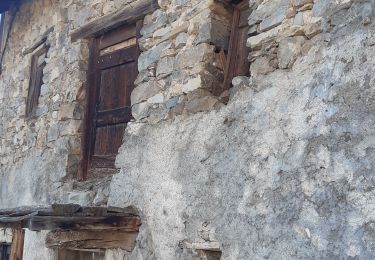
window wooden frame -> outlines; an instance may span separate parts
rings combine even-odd
[[[222,92],[229,89],[232,85],[232,79],[237,76],[250,76],[250,64],[248,60],[249,49],[246,47],[246,43],[248,34],[247,34],[249,27],[248,22],[248,18],[251,11],[249,7],[249,0],[244,0],[234,6],[232,25],[229,44],[228,52],[224,74],[224,80]]]
[[[134,31],[127,32],[123,29],[133,25],[121,26],[95,38],[91,39],[90,43],[89,66],[87,77],[86,104],[86,108],[84,120],[84,126],[82,146],[82,163],[81,161],[82,171],[79,179],[84,180],[93,177],[89,172],[93,168],[110,169],[115,169],[114,160],[115,162],[115,155],[107,156],[95,156],[94,153],[97,127],[108,124],[127,123],[132,119],[130,103],[127,108],[119,109],[116,111],[112,110],[112,114],[106,114],[106,112],[98,112],[98,103],[101,81],[100,77],[101,69],[111,68],[110,62],[114,62],[110,54],[101,54],[101,51],[105,50],[122,42],[136,37],[136,41],[134,46],[123,49],[117,49],[115,52],[120,55],[120,59],[127,56],[132,53],[132,61],[137,63],[140,52],[138,41],[140,37],[140,30],[143,24],[143,20],[139,20],[133,24],[136,26]],[[120,123],[117,119],[122,118]]]
[[[36,110],[38,106],[41,88],[43,84],[43,71],[46,65],[46,61],[45,60],[49,47],[47,44],[43,44],[32,56],[31,61],[30,78],[28,94],[26,102],[26,109],[25,114],[26,118],[32,118],[36,116]]]
[[[0,53],[4,52],[3,51],[4,43],[3,44],[5,37],[4,38],[5,30],[5,26],[6,12],[3,12],[2,14],[1,12],[0,28]]]

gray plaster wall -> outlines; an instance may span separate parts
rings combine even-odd
[[[374,204],[375,112],[375,27],[373,23],[365,25],[361,12],[367,6],[373,9],[374,2],[356,1],[350,8],[338,6],[344,2],[317,1],[329,15],[338,21],[330,31],[316,36],[310,40],[310,49],[299,57],[290,70],[276,70],[266,75],[253,76],[250,80],[237,78],[227,106],[215,111],[196,114],[187,118],[180,117],[154,125],[135,123],[128,126],[116,165],[121,168],[121,173],[114,176],[111,185],[109,206],[135,206],[141,211],[143,222],[142,231],[132,259],[195,259],[191,244],[220,243],[224,259],[375,259],[375,208]]]
[[[374,84],[375,47],[374,0],[274,0],[270,1],[250,0],[252,12],[249,22],[255,35],[249,38],[252,78],[235,78],[228,105],[217,105],[218,99],[210,94],[208,99],[205,84],[194,85],[194,96],[180,90],[185,81],[201,72],[202,66],[189,65],[189,73],[173,82],[159,74],[165,100],[176,94],[193,102],[193,109],[186,114],[186,109],[169,115],[164,103],[146,103],[147,110],[160,116],[129,124],[117,160],[120,173],[95,184],[76,183],[73,177],[80,151],[81,124],[83,111],[88,53],[86,41],[72,43],[69,36],[72,31],[89,22],[119,9],[132,2],[119,0],[73,1],[34,0],[25,2],[16,18],[0,79],[0,208],[57,203],[77,203],[84,205],[132,206],[139,209],[143,222],[135,250],[130,255],[120,250],[106,251],[106,259],[183,260],[196,259],[199,248],[207,249],[220,247],[224,259],[375,259],[374,189],[375,121]],[[169,61],[176,54],[189,52],[181,63],[195,61],[212,63],[213,47],[207,44],[211,36],[200,31],[209,20],[211,7],[220,16],[222,10],[211,4],[215,1],[159,0],[160,9],[145,19],[145,26],[150,32],[144,39],[145,59],[157,54]],[[23,49],[32,45],[52,24],[55,30],[47,37],[50,44],[38,117],[33,123],[24,119],[24,111],[28,88],[30,55],[21,55]],[[45,232],[27,232],[25,240],[24,260],[56,259],[56,252],[44,247]],[[176,34],[168,35],[167,27],[175,28],[185,41],[174,48]],[[161,50],[160,30],[167,35],[168,49]],[[209,58],[201,60],[199,54],[207,54]],[[196,36],[202,49],[195,47]],[[157,64],[149,64],[151,73]]]

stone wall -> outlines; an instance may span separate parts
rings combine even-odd
[[[75,178],[79,173],[81,127],[83,118],[88,50],[86,40],[71,43],[70,33],[91,21],[129,5],[133,1],[111,0],[86,1],[82,0],[25,0],[15,20],[0,79],[0,208],[28,205],[46,205],[56,202],[86,205],[133,206],[140,210],[143,223],[135,250],[130,254],[115,250],[106,252],[106,259],[197,259],[199,253],[220,248],[223,259],[371,259],[375,257],[372,199],[375,195],[373,190],[375,109],[374,104],[375,25],[373,20],[375,4],[370,0],[250,0],[249,35],[247,43],[251,50],[249,55],[251,78],[235,77],[227,105],[220,95],[213,95],[213,90],[223,79],[223,67],[218,60],[217,49],[227,47],[232,12],[222,1],[204,0],[159,0],[159,9],[145,17],[140,43],[139,74],[132,96],[132,110],[135,121],[129,124],[116,163],[121,173],[95,182],[75,182]],[[27,120],[24,115],[29,81],[31,54],[21,54],[52,26],[53,30],[46,39],[49,46],[37,119]],[[26,232],[25,260],[55,259],[56,252],[43,248],[45,233]]]
[[[12,241],[12,237],[13,235],[11,230],[9,229],[0,229],[0,244],[3,243],[11,243]]]
[[[132,108],[134,118],[138,121],[153,123],[172,118],[177,115],[186,115],[215,108],[221,105],[220,98],[214,95],[212,89],[223,81],[223,68],[218,61],[218,56],[214,49],[221,48],[227,50],[228,46],[232,15],[230,11],[225,9],[224,5],[213,1],[194,0],[190,1],[172,1],[164,0],[160,2],[161,9],[145,17],[140,44],[142,51],[139,61],[139,75],[136,81],[136,87],[132,94]]]
[[[186,117],[182,115],[155,125],[139,122],[129,125],[117,162],[122,172],[112,178],[109,205],[118,206],[132,205],[140,209],[144,222],[138,245],[132,256],[137,259],[195,259],[199,248],[209,249],[220,243],[223,259],[371,259],[375,257],[373,192],[374,178],[374,103],[375,79],[374,75],[375,49],[374,3],[370,1],[266,1],[249,1],[253,11],[249,19],[251,28],[248,44],[252,49],[250,54],[252,78],[235,78],[228,105]]]

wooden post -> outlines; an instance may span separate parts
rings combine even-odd
[[[12,241],[11,250],[10,260],[22,260],[23,256],[24,238],[25,232],[23,229],[19,228],[13,230],[13,237]]]

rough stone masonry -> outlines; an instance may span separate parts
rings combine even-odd
[[[0,85],[0,208],[71,203],[89,206],[134,207],[139,210],[143,222],[134,251],[108,250],[104,259],[150,259],[173,260],[206,259],[198,253],[214,248],[222,251],[221,259],[375,259],[375,2],[371,0],[250,0],[248,45],[251,77],[234,77],[228,103],[212,93],[212,88],[223,80],[223,70],[217,64],[215,46],[226,46],[230,31],[231,13],[221,6],[225,1],[203,0],[158,0],[159,8],[144,18],[138,65],[139,72],[131,98],[134,121],[128,124],[116,162],[119,173],[93,182],[80,182],[75,179],[79,167],[88,57],[88,44],[87,40],[71,41],[70,34],[81,26],[132,4],[133,0],[29,0],[23,2],[16,16],[4,57]],[[28,92],[31,54],[23,52],[51,27],[47,40],[49,46],[36,119],[25,120],[25,102]],[[26,231],[24,260],[57,259],[57,253],[45,247],[45,232]]]

